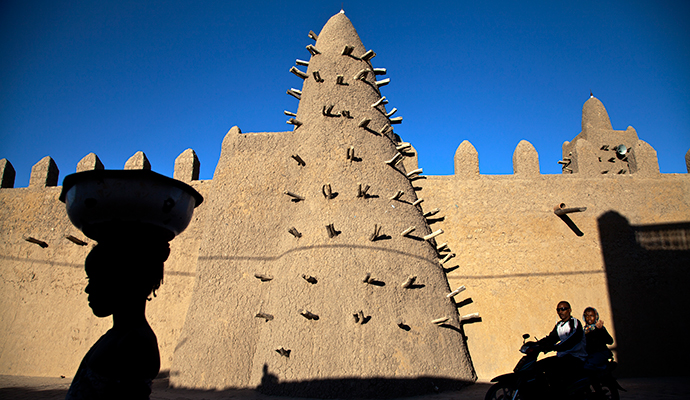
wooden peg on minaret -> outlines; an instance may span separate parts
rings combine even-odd
[[[376,56],[376,53],[372,50],[368,50],[367,52],[363,54],[360,58],[365,61],[369,61]]]
[[[307,79],[308,77],[308,75],[300,70],[294,66],[290,68],[290,72],[303,79]]]

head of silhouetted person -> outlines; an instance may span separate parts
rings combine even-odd
[[[159,288],[163,280],[164,263],[168,258],[170,251],[167,241],[151,241],[132,243],[114,240],[100,243],[94,247],[87,257],[85,263],[86,274],[89,282],[85,290],[88,295],[89,305],[97,317],[105,317],[130,304],[144,301]]]

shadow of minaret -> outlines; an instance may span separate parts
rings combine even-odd
[[[303,381],[281,382],[276,375],[270,372],[268,366],[264,364],[261,383],[257,390],[261,393],[274,396],[300,396],[308,392],[312,398],[395,398],[417,396],[436,392],[455,391],[474,384],[473,382],[430,376],[422,376],[415,378],[362,378],[358,377],[327,379],[316,379]]]
[[[649,225],[630,225],[627,219],[618,213],[610,211],[601,216],[598,221],[602,252],[606,270],[613,322],[615,326],[615,347],[619,364],[618,376],[662,376],[690,374],[690,366],[687,361],[690,356],[690,345],[685,337],[690,328],[686,307],[687,303],[686,291],[690,282],[690,222]]]

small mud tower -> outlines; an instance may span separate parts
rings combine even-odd
[[[207,200],[209,210],[200,252],[195,291],[174,358],[171,380],[175,387],[207,388],[258,387],[264,392],[305,397],[394,396],[417,394],[437,388],[456,388],[476,380],[464,339],[459,319],[432,232],[426,220],[413,183],[419,172],[405,171],[402,161],[406,148],[390,126],[397,121],[386,109],[379,88],[389,81],[376,79],[383,71],[372,68],[373,52],[366,50],[348,18],[342,12],[330,18],[314,44],[307,46],[312,58],[293,71],[303,83],[302,90],[289,91],[300,101],[291,132],[242,134],[234,127],[224,139],[222,153]]]
[[[583,105],[582,116],[582,131],[570,142],[563,143],[563,173],[575,173],[586,176],[634,174],[648,176],[655,176],[659,174],[658,162],[656,152],[650,145],[639,139],[635,129],[630,125],[625,131],[613,130],[607,111],[601,101],[592,95]]]

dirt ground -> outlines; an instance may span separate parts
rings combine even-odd
[[[63,400],[71,382],[69,378],[11,376],[0,375],[0,399],[7,400]],[[628,392],[621,392],[621,400],[647,400],[652,399],[659,400],[686,399],[690,398],[690,377],[662,377],[660,378],[629,378],[619,379],[619,382]],[[169,388],[167,378],[155,380],[151,400],[206,400],[229,399],[263,400],[298,399],[264,395],[253,390],[244,390],[206,391]],[[425,395],[411,398],[417,400],[449,400],[453,399],[478,400],[483,400],[486,392],[491,384],[486,382],[480,382],[461,391]]]

